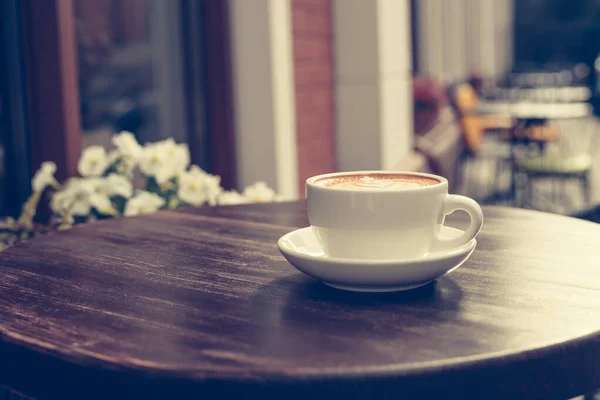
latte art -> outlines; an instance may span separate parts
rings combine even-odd
[[[334,186],[338,188],[359,189],[375,189],[388,190],[407,189],[420,187],[423,186],[416,182],[410,182],[399,180],[388,179],[384,180],[376,179],[369,177],[362,178],[364,179],[351,182],[344,182]]]
[[[330,177],[321,179],[314,183],[317,185],[335,189],[356,190],[373,190],[392,191],[412,189],[439,184],[439,180],[433,178],[415,175],[399,174],[371,174],[367,175],[343,175]]]

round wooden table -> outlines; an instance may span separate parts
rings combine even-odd
[[[308,225],[304,202],[165,211],[152,215],[99,222],[40,237],[0,253],[0,386],[33,398],[233,398],[484,398],[489,399],[570,398],[600,386],[600,225],[560,216],[507,208],[484,208],[485,220],[476,251],[462,267],[433,284],[409,292],[378,294],[343,292],[325,286],[293,269],[278,252],[275,240],[292,229]],[[460,214],[448,218],[449,225],[459,227],[466,223]]]

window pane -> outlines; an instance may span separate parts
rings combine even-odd
[[[111,134],[123,130],[133,131],[141,142],[153,141],[173,136],[179,143],[186,140],[183,110],[182,61],[180,32],[172,27],[180,27],[180,17],[179,2],[155,0],[98,0],[94,1],[75,0],[78,53],[80,97],[84,146],[92,144],[110,145]]]

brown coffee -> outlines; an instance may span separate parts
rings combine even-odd
[[[400,190],[417,188],[435,185],[441,182],[437,179],[423,176],[406,174],[380,173],[375,173],[371,174],[363,174],[343,175],[327,177],[319,179],[314,182],[317,185],[335,189],[356,190],[371,190],[375,189],[384,190]]]

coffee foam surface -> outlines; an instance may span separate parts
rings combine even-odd
[[[441,182],[434,178],[413,175],[393,174],[371,174],[367,175],[345,175],[323,178],[314,182],[317,185],[335,189],[358,190],[401,190],[417,188],[438,184]]]

